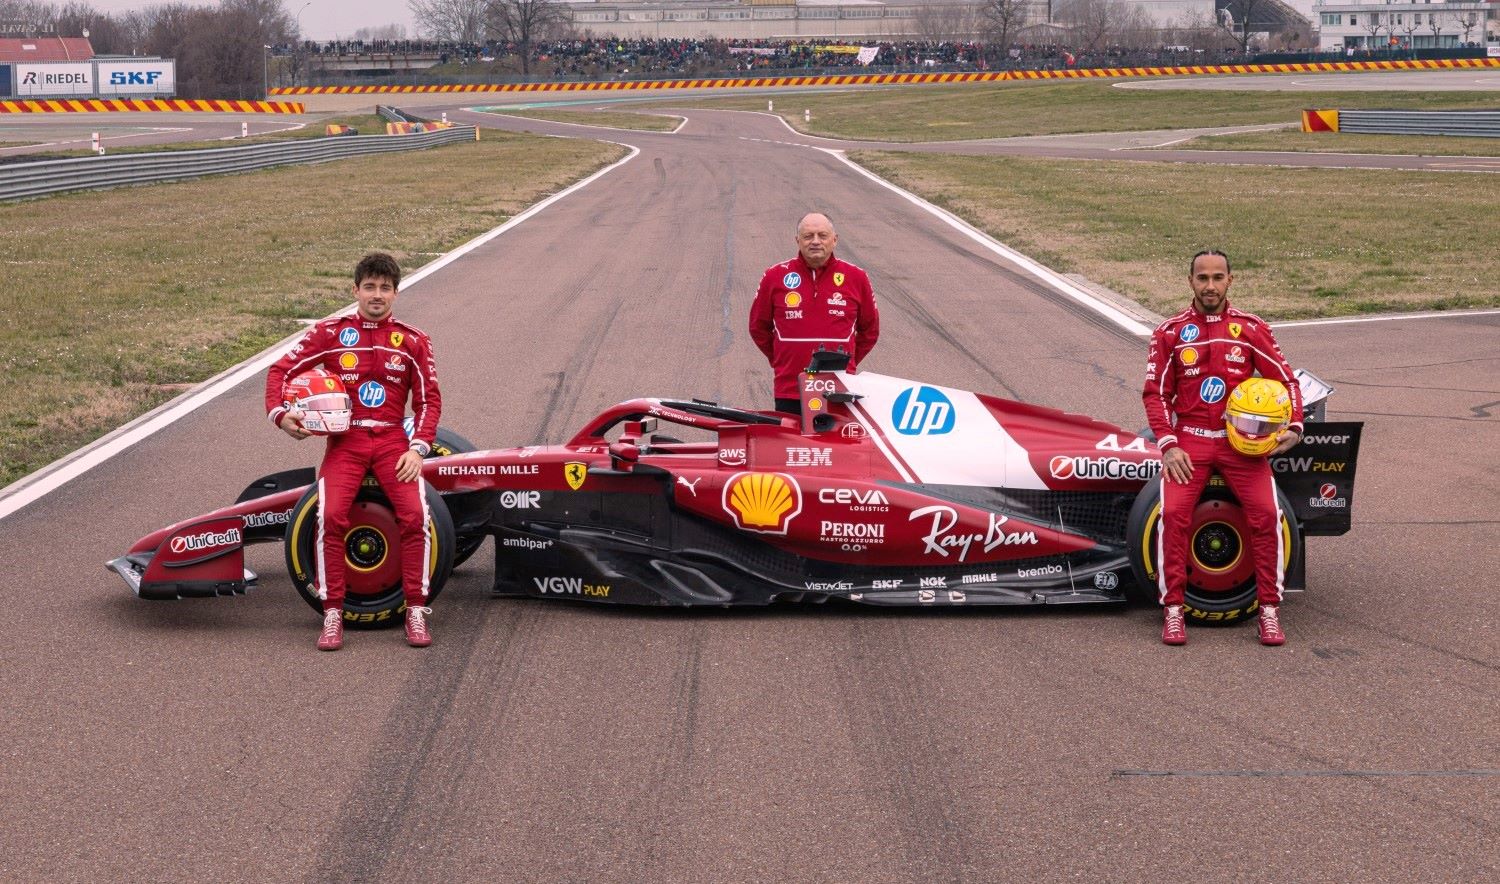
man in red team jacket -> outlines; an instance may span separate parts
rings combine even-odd
[[[1191,306],[1157,327],[1151,339],[1143,398],[1148,420],[1162,454],[1161,496],[1162,506],[1158,544],[1159,599],[1164,608],[1163,642],[1173,646],[1187,643],[1183,613],[1191,517],[1212,472],[1220,472],[1241,504],[1250,531],[1249,550],[1254,560],[1259,608],[1259,635],[1263,644],[1280,645],[1285,641],[1278,614],[1282,593],[1280,513],[1273,473],[1267,459],[1293,448],[1303,433],[1303,410],[1300,388],[1268,325],[1257,316],[1230,307],[1226,296],[1233,279],[1227,255],[1215,249],[1197,253],[1190,263]],[[1224,415],[1230,392],[1242,381],[1256,374],[1285,384],[1292,400],[1291,423],[1278,445],[1264,456],[1252,457],[1238,452],[1227,438]]]
[[[421,477],[422,460],[433,444],[442,406],[431,343],[425,333],[392,317],[402,272],[393,257],[374,252],[360,261],[354,271],[355,314],[322,320],[269,370],[264,398],[271,422],[298,441],[310,435],[295,412],[288,411],[282,400],[286,380],[310,369],[323,368],[339,376],[352,399],[352,417],[349,431],[329,436],[318,478],[319,513],[315,584],[326,614],[318,643],[319,650],[338,650],[342,644],[342,608],[346,590],[345,540],[354,499],[367,472],[373,473],[395,510],[399,530],[407,641],[416,648],[432,643],[427,618],[429,540],[425,489]],[[414,432],[409,440],[402,427],[409,397],[413,406]]]
[[[816,349],[843,350],[850,355],[849,371],[875,347],[879,333],[879,314],[868,277],[862,269],[833,255],[838,238],[830,218],[815,212],[803,217],[795,229],[799,256],[766,269],[750,310],[749,331],[752,339],[770,362],[775,373],[774,394],[776,411],[800,415],[799,373],[806,369]]]

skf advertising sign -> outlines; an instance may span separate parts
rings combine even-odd
[[[92,95],[94,91],[94,66],[91,62],[79,63],[61,63],[17,64],[15,72],[16,95],[20,98]]]
[[[97,62],[97,94],[103,97],[130,96],[166,96],[175,94],[175,62],[171,60],[154,60],[150,61]]]

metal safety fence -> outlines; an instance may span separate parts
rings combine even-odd
[[[364,155],[426,148],[477,139],[476,128],[466,126],[408,135],[342,136],[312,139],[296,139],[224,148],[121,154],[41,161],[0,166],[0,200],[10,200],[72,191],[101,189],[140,184],[150,184],[288,165],[318,163]]]
[[[1340,110],[1338,112],[1338,131],[1363,134],[1410,134],[1491,137],[1500,137],[1500,110],[1490,111],[1410,111],[1388,110]]]

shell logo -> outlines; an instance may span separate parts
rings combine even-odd
[[[736,526],[743,530],[771,534],[786,534],[791,520],[802,511],[802,493],[795,478],[785,473],[747,473],[736,474],[726,483],[723,494],[723,509],[734,518]]]
[[[787,308],[794,309],[801,305],[802,297],[798,291],[787,291],[785,298],[785,304]]]
[[[353,352],[345,352],[339,356],[339,363],[342,368],[348,370],[352,370],[357,366],[358,358]]]
[[[1191,366],[1197,363],[1198,359],[1198,353],[1196,349],[1192,347],[1187,347],[1182,350],[1180,354],[1180,359],[1184,365]]]

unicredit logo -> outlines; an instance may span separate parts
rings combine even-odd
[[[1331,499],[1337,496],[1337,489],[1335,485],[1329,483],[1321,485],[1319,492],[1320,497],[1326,500]]]
[[[1160,461],[1153,460],[1136,462],[1114,457],[1104,457],[1098,458],[1060,455],[1052,458],[1049,465],[1052,477],[1061,480],[1149,480],[1157,477],[1161,469]]]
[[[210,549],[217,547],[240,543],[242,538],[240,530],[236,528],[232,528],[224,532],[209,532],[193,535],[186,535],[174,537],[170,543],[170,548],[173,553],[180,553]]]

